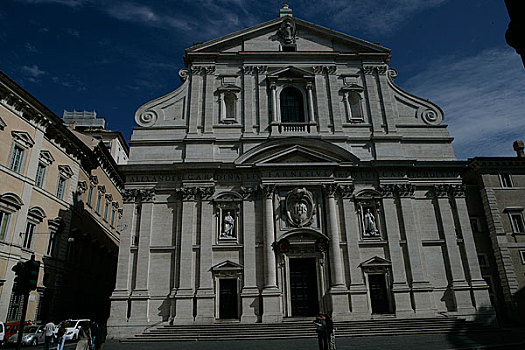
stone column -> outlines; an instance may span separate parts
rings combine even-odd
[[[149,276],[150,250],[150,245],[152,229],[154,201],[154,190],[140,190],[139,198],[142,203],[141,217],[140,224],[138,241],[137,262],[135,282],[135,286],[131,293],[132,307],[130,322],[148,322],[148,314],[149,292],[148,288]]]
[[[307,92],[307,102],[308,106],[309,118],[308,119],[310,124],[315,124],[315,109],[313,95],[313,84],[309,82],[306,86]]]
[[[124,229],[121,233],[120,237],[119,252],[116,279],[116,285],[111,297],[111,308],[110,317],[108,321],[108,326],[118,326],[123,324],[127,319],[128,300],[130,293],[131,274],[133,273],[130,269],[131,263],[132,265],[130,250],[132,236],[136,230],[134,226],[135,218],[135,192],[132,190],[125,190],[123,194],[123,225]]]
[[[329,121],[329,114],[327,90],[327,86],[325,83],[325,78],[323,75],[323,66],[314,66],[313,69],[315,76],[315,89],[316,97],[318,112],[318,120],[320,133],[326,134],[330,132],[328,128]]]
[[[412,309],[410,297],[410,289],[408,285],[403,255],[400,244],[401,236],[397,209],[395,185],[384,185],[383,200],[383,207],[385,218],[385,227],[387,228],[386,237],[392,265],[392,271],[393,285],[392,290],[394,298],[396,316],[406,316],[413,315],[414,311]]]
[[[185,187],[181,189],[182,201],[182,222],[180,244],[178,251],[179,255],[179,283],[175,296],[175,312],[174,323],[179,324],[193,323],[193,299],[194,293],[193,289],[194,283],[193,248],[193,240],[196,230],[196,211],[197,203],[196,203],[198,191],[197,187]]]
[[[341,255],[340,236],[337,213],[336,198],[335,200],[336,193],[339,189],[336,184],[329,184],[323,186],[327,196],[328,208],[330,247],[329,255],[330,257],[331,276],[332,276],[330,289],[329,293],[332,301],[332,313],[334,320],[341,320],[349,317],[348,291],[344,280],[342,259]]]
[[[256,242],[255,217],[254,188],[243,187],[242,190],[244,199],[242,207],[243,225],[242,233],[243,239],[243,256],[244,274],[243,276],[244,284],[241,291],[242,306],[241,323],[256,323],[259,312],[259,291],[256,284]]]
[[[370,121],[369,121],[372,125],[374,134],[383,132],[383,121],[379,95],[378,94],[376,79],[374,75],[375,66],[371,66],[365,65],[362,70],[364,74],[364,80],[366,84],[366,88],[365,89],[367,96],[365,99],[368,105],[370,113]]]
[[[216,235],[215,228],[213,224],[214,215],[213,210],[214,206],[210,199],[212,195],[213,187],[209,187],[200,190],[201,211],[200,242],[199,255],[200,259],[198,263],[199,269],[199,286],[196,293],[197,301],[197,313],[195,323],[212,323],[214,319],[214,306],[215,296],[213,288],[212,272],[209,270],[212,266],[212,248]]]
[[[278,132],[278,125],[280,122],[279,114],[277,110],[278,106],[276,89],[277,87],[275,82],[271,82],[270,84],[271,96],[272,109],[271,128],[271,132],[277,134]]]
[[[395,101],[392,94],[392,91],[388,83],[388,66],[387,65],[377,67],[378,75],[379,87],[380,91],[379,91],[385,116],[386,126],[388,134],[394,133],[397,131],[396,122],[398,114],[394,106]]]
[[[360,236],[360,228],[355,203],[352,199],[343,201],[343,205],[345,216],[345,229],[347,237],[347,245],[349,258],[350,276],[350,286],[349,291],[351,299],[351,312],[353,318],[361,318],[368,319],[370,316],[370,312],[368,304],[367,288],[363,279],[362,269],[359,266],[362,262],[359,246]]]
[[[432,286],[428,280],[423,268],[422,247],[421,238],[419,234],[419,230],[416,222],[415,211],[413,204],[413,198],[415,187],[411,185],[403,185],[399,186],[400,206],[404,223],[404,229],[406,234],[407,248],[410,258],[410,266],[413,280],[411,287],[414,297],[416,312],[419,315],[434,315],[432,308],[431,298]]]
[[[458,229],[462,234],[465,253],[468,262],[467,267],[470,274],[470,283],[474,297],[474,301],[477,315],[483,318],[492,319],[494,322],[495,313],[491,304],[488,292],[488,286],[482,276],[477,255],[473,234],[471,229],[465,196],[465,185],[457,185],[453,187],[452,195],[454,196],[459,225]]]
[[[449,186],[445,185],[434,185],[434,193],[436,197],[443,227],[443,232],[446,244],[447,253],[450,263],[450,270],[452,278],[451,286],[450,286],[455,298],[455,303],[459,314],[469,314],[473,312],[473,308],[470,293],[470,287],[466,280],[459,248],[457,243],[458,239],[456,232],[452,210],[449,200]]]
[[[243,88],[244,104],[243,108],[244,114],[244,133],[253,133],[253,127],[255,116],[254,85],[254,76],[251,74],[256,74],[256,67],[252,66],[244,66],[242,70],[243,74]]]
[[[189,103],[189,114],[188,112],[189,120],[189,129],[188,134],[197,134],[198,130],[198,126],[200,125],[202,118],[202,110],[203,78],[201,74],[204,72],[204,67],[198,66],[191,66],[191,83],[190,87],[191,95],[190,93],[191,99]]]
[[[202,127],[203,132],[207,134],[213,133],[213,123],[214,125],[213,110],[214,96],[215,88],[214,84],[215,82],[215,78],[214,74],[215,70],[215,66],[208,66],[204,68],[205,75],[203,87],[204,105],[204,124]]]
[[[275,239],[274,226],[275,219],[273,202],[275,185],[263,185],[262,187],[264,202],[264,245],[265,267],[265,285],[262,293],[263,301],[263,312],[262,319],[263,323],[281,322],[283,317],[281,307],[281,293],[277,286],[276,257],[272,245]]]
[[[264,133],[268,132],[269,117],[268,112],[269,111],[268,102],[267,79],[265,79],[265,75],[267,72],[267,66],[257,66],[257,84],[258,92],[257,99],[259,108],[257,110],[259,114],[259,132]]]

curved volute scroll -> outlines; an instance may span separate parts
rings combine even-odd
[[[444,119],[444,114],[440,107],[429,101],[416,96],[404,90],[397,85],[394,82],[398,75],[397,70],[386,66],[382,67],[378,67],[378,72],[385,70],[388,78],[388,82],[391,88],[393,89],[396,100],[400,103],[413,106],[416,110],[416,117],[428,125],[440,125]]]
[[[183,83],[180,87],[168,94],[147,103],[140,107],[135,114],[135,122],[142,127],[163,126],[182,126],[186,125],[186,121],[187,99],[190,73],[188,69],[184,68],[179,71],[179,76],[183,82]]]

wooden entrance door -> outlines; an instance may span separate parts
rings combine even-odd
[[[316,262],[315,258],[292,258],[289,260],[290,274],[290,278],[291,306],[292,316],[315,316],[319,311],[317,284]]]
[[[219,318],[224,319],[236,319],[239,317],[238,312],[238,300],[237,279],[219,279]]]
[[[383,274],[369,274],[368,276],[372,313],[378,314],[390,313],[389,306],[388,293],[387,289],[386,280],[386,276]]]

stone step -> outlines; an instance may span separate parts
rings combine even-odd
[[[150,342],[177,341],[250,340],[279,339],[294,338],[299,339],[317,337],[311,321],[297,321],[269,324],[263,324],[219,323],[211,325],[161,325],[147,330],[130,338],[124,339],[123,342]],[[497,328],[474,322],[450,318],[428,318],[424,319],[382,319],[358,321],[340,322],[335,323],[337,337],[353,337],[377,335],[422,334],[481,332],[488,332],[498,330]]]

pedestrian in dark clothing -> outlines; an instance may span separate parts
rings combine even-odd
[[[329,322],[331,326],[331,321],[332,320],[328,321],[325,314],[320,313],[317,317],[314,323],[316,327],[316,331],[318,336],[318,340],[319,350],[328,350],[329,338]]]
[[[97,336],[95,340],[95,349],[98,350],[103,350],[104,345],[107,335],[107,333],[106,324],[103,322],[98,325],[98,332]]]
[[[95,345],[97,340],[99,331],[99,327],[97,323],[94,321],[90,324],[91,336],[92,341],[91,342],[90,349],[94,350],[96,345]]]

